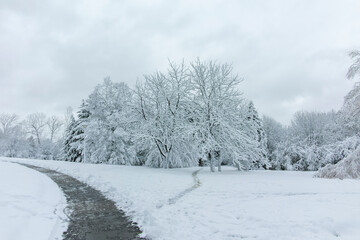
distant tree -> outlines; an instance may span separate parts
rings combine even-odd
[[[71,122],[74,117],[73,111],[72,107],[68,106],[70,107],[67,107],[66,111],[63,116],[63,127],[64,131],[62,132],[63,134],[62,138],[66,137],[65,136],[66,129],[67,129]]]
[[[50,140],[52,143],[57,133],[60,129],[63,124],[63,123],[60,119],[60,118],[54,115],[48,119],[46,124],[47,124],[50,134]]]
[[[324,144],[325,140],[324,139],[326,127],[329,119],[327,113],[311,112],[304,111],[300,111],[295,113],[290,127],[290,133],[293,140],[297,142],[301,142],[309,146],[314,145],[320,146],[320,145]]]
[[[44,130],[45,127],[47,123],[46,119],[46,115],[43,113],[35,113],[28,115],[25,121],[25,124],[28,131],[32,136],[36,138],[38,145],[41,145],[41,141]]]
[[[270,155],[274,152],[277,147],[277,145],[285,140],[285,130],[281,123],[278,122],[272,118],[264,115],[262,119],[263,127],[267,137],[267,148],[268,152]]]
[[[15,114],[7,114],[4,113],[0,114],[0,121],[2,133],[5,135],[7,135],[10,130],[16,123],[18,119],[18,116]]]
[[[73,115],[73,111],[72,107],[69,106],[69,108],[68,106],[64,115],[64,122],[65,126],[68,126],[71,121],[72,121]]]
[[[28,157],[33,158],[37,158],[38,156],[39,147],[36,143],[36,141],[34,137],[32,136],[30,136],[27,140],[29,148],[28,149]]]
[[[4,141],[0,141],[0,152],[2,152],[2,155],[9,157],[28,157],[28,142],[26,138],[26,132],[25,132],[20,124],[17,124],[8,129],[8,133],[2,140]]]

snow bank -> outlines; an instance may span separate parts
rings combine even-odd
[[[143,235],[155,240],[173,239],[178,240],[188,239],[197,240],[220,239],[296,240],[311,239],[330,240],[334,239],[351,240],[357,240],[360,235],[360,181],[354,180],[333,180],[313,178],[313,172],[267,171],[259,171],[239,172],[229,167],[224,167],[223,172],[210,173],[208,168],[202,168],[197,176],[200,181],[200,186],[191,191],[185,191],[196,184],[192,175],[198,168],[176,169],[156,169],[144,167],[137,167],[113,165],[99,165],[49,161],[25,160],[17,159],[28,163],[50,168],[71,175],[101,191],[109,198],[115,201],[133,220],[138,222],[144,233]]]
[[[58,186],[49,178],[45,175],[38,172],[17,164],[0,161],[0,239],[9,240],[25,240],[34,239],[39,240],[62,239],[61,235],[67,226],[66,222],[62,220],[64,217],[63,211],[66,200]]]
[[[354,152],[347,157],[336,164],[334,165],[328,165],[318,171],[315,175],[316,177],[325,178],[337,178],[342,179],[347,178],[351,178],[355,179],[360,178],[360,147],[358,147]]]

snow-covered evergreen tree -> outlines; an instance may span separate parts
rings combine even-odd
[[[249,134],[250,137],[254,139],[257,143],[254,147],[257,151],[258,152],[255,157],[251,159],[251,168],[254,169],[259,169],[263,168],[267,169],[269,166],[269,164],[267,156],[267,146],[266,148],[267,141],[267,137],[263,127],[262,121],[259,116],[257,110],[256,110],[252,101],[251,100],[248,104],[246,114],[246,121],[247,127]]]
[[[65,159],[66,161],[77,162],[83,162],[84,136],[84,132],[87,125],[88,117],[89,119],[90,114],[87,108],[85,101],[83,101],[79,111],[78,112],[78,119],[74,121],[74,118],[71,118],[71,121],[66,131],[65,142],[64,140]]]
[[[75,119],[73,115],[71,115],[69,122],[65,131],[64,144],[64,160],[73,162],[77,159],[78,155],[77,151],[73,148],[71,144],[74,142],[73,134],[73,130],[75,126]]]

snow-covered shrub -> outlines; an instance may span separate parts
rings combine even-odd
[[[306,146],[306,144],[299,144],[287,142],[281,144],[283,145],[277,147],[275,151],[270,155],[270,159],[271,169],[278,170],[291,170],[312,171],[317,170],[322,167],[328,164],[335,164],[348,156],[355,151],[355,150],[360,144],[360,137],[355,136],[344,139],[345,140],[321,146],[311,145],[313,146]]]
[[[346,138],[345,140],[341,141],[331,144],[326,145],[321,147],[322,151],[322,152],[325,156],[321,159],[321,167],[325,166],[327,164],[335,164],[345,158],[353,152],[354,152],[356,148],[360,145],[360,137],[356,136],[351,136],[353,137]]]
[[[300,145],[298,145],[288,142],[284,142],[280,144],[279,144],[275,150],[270,156],[270,169],[275,170],[307,170],[307,166],[305,150],[304,146]]]
[[[357,149],[344,159],[334,165],[330,164],[327,165],[323,168],[318,171],[315,175],[315,177],[324,178],[337,178],[341,179],[348,178],[360,178],[360,147],[357,148]]]

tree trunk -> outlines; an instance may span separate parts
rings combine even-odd
[[[165,151],[164,153],[163,160],[163,168],[168,169],[169,167],[169,152]]]
[[[38,145],[41,145],[40,136],[39,132],[36,132],[36,134]]]
[[[236,161],[235,164],[236,168],[237,166],[238,171],[241,171],[241,169],[239,161]]]
[[[162,156],[163,168],[166,169],[168,168],[168,165],[167,156]]]
[[[210,151],[207,155],[207,158],[210,165],[210,168],[211,172],[215,172],[214,163],[214,161],[211,153]]]
[[[217,161],[217,163],[218,171],[221,172],[221,161],[222,163],[221,158],[220,151],[215,151],[215,154],[214,154]]]

